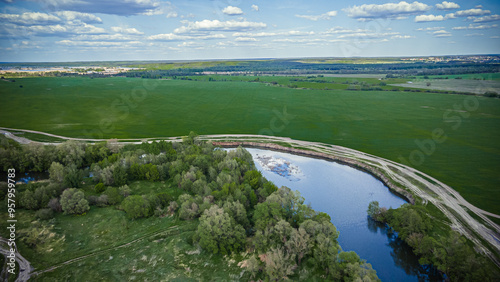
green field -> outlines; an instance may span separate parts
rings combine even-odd
[[[391,91],[349,91],[341,89],[327,90],[313,90],[295,89],[262,83],[235,81],[241,79],[250,80],[254,77],[228,77],[226,81],[152,80],[126,78],[91,79],[87,77],[69,78],[30,78],[18,79],[14,82],[0,81],[0,126],[15,128],[37,130],[65,136],[95,138],[129,138],[162,137],[186,135],[192,130],[200,134],[261,133],[340,145],[366,152],[400,162],[402,157],[408,161],[413,151],[421,151],[422,158],[416,159],[418,152],[413,154],[415,161],[412,166],[452,186],[474,205],[500,215],[500,196],[498,167],[500,163],[500,99],[471,96]],[[423,140],[431,138],[434,129],[441,129],[447,137],[445,142],[431,145]],[[280,83],[287,83],[288,78],[274,77]],[[285,123],[280,119],[285,113],[289,115]],[[418,142],[428,145],[419,150]],[[345,84],[330,84],[334,86]]]

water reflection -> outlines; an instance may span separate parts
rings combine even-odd
[[[421,265],[418,260],[418,258],[412,251],[411,247],[409,246],[397,236],[397,233],[393,232],[387,225],[376,221],[367,216],[367,229],[373,233],[381,233],[387,236],[388,242],[388,246],[390,246],[392,250],[390,254],[394,261],[395,266],[404,270],[407,275],[414,276],[420,281],[443,281],[443,279],[436,268],[431,265]]]
[[[265,155],[280,158],[299,168],[304,175],[297,181],[293,181],[265,169],[255,160],[257,169],[261,170],[264,176],[278,186],[286,186],[294,190],[298,190],[305,199],[305,203],[310,203],[313,209],[327,213],[331,216],[332,222],[340,233],[338,241],[344,251],[354,251],[374,267],[381,281],[437,281],[436,275],[428,275],[428,268],[418,265],[418,260],[412,253],[410,248],[384,225],[368,219],[366,211],[370,201],[378,201],[381,206],[396,208],[407,202],[391,193],[386,186],[374,177],[366,173],[347,166],[332,162],[284,153],[257,149],[248,149],[254,158]]]

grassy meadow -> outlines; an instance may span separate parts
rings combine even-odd
[[[216,280],[229,280],[234,277],[239,277],[242,270],[232,259],[236,255],[241,261],[241,254],[223,257],[206,252],[193,246],[191,241],[197,225],[197,219],[190,221],[180,220],[176,217],[153,217],[130,220],[125,213],[112,206],[99,208],[94,206],[84,215],[65,215],[59,212],[54,219],[46,221],[34,221],[34,211],[18,209],[16,215],[18,233],[40,222],[43,226],[44,240],[37,243],[37,247],[29,247],[23,243],[18,245],[22,254],[30,261],[37,271],[43,271],[52,266],[58,266],[58,268],[32,277],[29,281],[116,281],[124,277],[138,281],[157,281],[161,279],[199,280],[205,277],[212,277]],[[156,182],[136,181],[129,184],[131,195],[162,191],[178,196],[182,191],[173,187],[171,182]],[[6,209],[1,207],[2,215],[0,225],[2,237],[7,235]],[[86,195],[94,195],[93,185],[86,184],[83,189]],[[84,256],[88,256],[66,265],[60,263]],[[17,185],[18,191],[23,191],[26,185]],[[243,279],[248,279],[249,273]]]
[[[278,84],[251,82],[255,77],[214,76],[212,81],[207,76],[190,78],[202,80],[150,80],[135,78],[93,78],[85,77],[57,78],[18,78],[13,82],[0,80],[0,126],[42,131],[65,136],[91,138],[129,138],[162,137],[186,135],[192,130],[200,134],[260,133],[339,145],[355,149],[400,162],[402,158],[409,160],[412,152],[420,150],[422,158],[410,165],[452,186],[474,205],[500,215],[500,196],[498,166],[500,162],[500,99],[473,96],[401,91],[358,91],[346,90],[349,85],[330,81],[355,81],[375,84],[380,82],[375,78],[322,78],[325,82],[292,81],[290,77],[260,77],[261,81],[276,81]],[[444,142],[420,148],[418,144],[432,138],[432,131],[439,128],[447,136]],[[381,90],[399,90],[388,85],[381,86]],[[279,86],[296,84],[298,89]],[[399,83],[397,78],[390,83]]]

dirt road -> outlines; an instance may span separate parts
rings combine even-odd
[[[24,258],[18,251],[16,247],[16,260],[19,266],[19,270],[20,270],[18,277],[15,282],[23,282],[28,281],[31,275],[32,267],[29,261]],[[9,248],[7,245],[8,242],[7,239],[0,237],[0,254],[4,256],[5,257],[10,254]]]

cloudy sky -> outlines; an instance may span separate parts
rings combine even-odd
[[[417,1],[361,0],[342,1],[322,0],[297,1],[293,0],[257,0],[253,1],[211,0],[44,0],[0,0],[0,62],[10,62],[124,60],[160,60],[313,57],[339,57],[410,56],[472,54],[500,54],[500,0],[479,1],[442,1],[421,0]]]

